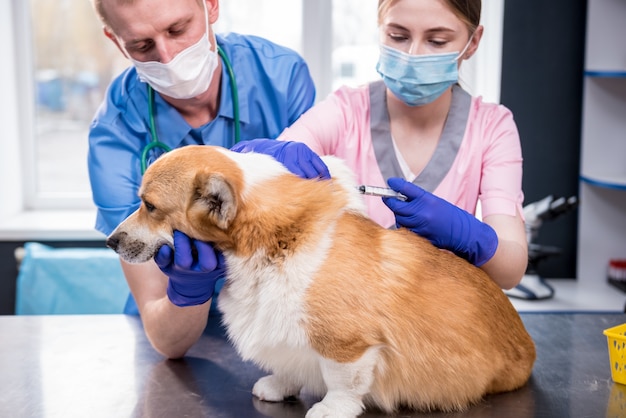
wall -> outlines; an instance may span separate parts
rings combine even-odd
[[[501,102],[513,111],[520,133],[524,158],[524,175],[523,184],[526,204],[536,201],[550,194],[567,197],[578,194],[578,183],[585,31],[586,1],[556,0],[505,1],[504,22]],[[543,261],[539,264],[539,273],[545,277],[562,278],[576,278],[577,212],[573,210],[551,221],[545,221],[539,232],[537,243],[561,248],[563,254]]]

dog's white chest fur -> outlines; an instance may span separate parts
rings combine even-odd
[[[313,277],[326,258],[332,240],[327,234],[313,251],[301,251],[288,258],[280,267],[262,260],[267,259],[262,251],[246,259],[226,254],[229,274],[226,283],[219,296],[219,308],[223,314],[223,321],[227,328],[229,337],[244,360],[251,360],[268,371],[284,371],[291,375],[307,376],[307,387],[314,392],[323,393],[325,389],[319,368],[319,355],[311,349],[304,324],[306,320],[306,316],[304,299],[306,291]]]

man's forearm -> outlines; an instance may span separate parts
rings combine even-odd
[[[167,357],[172,359],[182,357],[199,338],[206,326],[211,300],[201,305],[186,307],[179,307],[171,303],[168,298],[164,297],[148,303],[144,308],[141,314],[144,327],[147,336],[155,350]]]

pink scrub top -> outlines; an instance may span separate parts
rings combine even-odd
[[[517,212],[522,213],[523,193],[521,188],[522,178],[522,156],[519,134],[511,112],[505,106],[481,102],[481,97],[472,97],[459,86],[454,85],[451,108],[438,145],[430,161],[413,182],[418,185],[470,213],[476,214],[477,204],[480,200],[482,217],[497,214],[515,216]],[[378,81],[358,88],[342,87],[309,110],[281,134],[278,139],[304,142],[319,155],[335,155],[345,160],[355,173],[358,184],[385,187],[388,177],[404,177],[397,159],[390,133],[384,82]],[[377,197],[365,196],[369,216],[383,227],[391,227],[395,225],[394,213]]]

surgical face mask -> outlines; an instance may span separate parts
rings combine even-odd
[[[421,55],[412,55],[382,44],[380,46],[380,57],[376,69],[383,79],[388,89],[397,97],[410,106],[421,106],[432,102],[441,96],[445,90],[458,81],[458,60],[465,52],[471,42],[468,42],[462,52]]]
[[[169,63],[163,63],[155,61],[141,62],[131,58],[141,81],[147,82],[153,89],[164,95],[178,99],[188,99],[199,95],[207,91],[218,63],[218,53],[211,50],[211,45],[208,39],[208,17],[205,3],[205,32],[197,42],[179,53]]]

